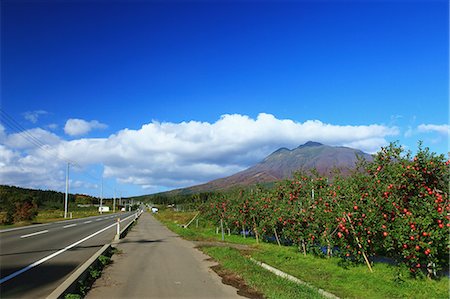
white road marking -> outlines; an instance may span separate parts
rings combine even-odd
[[[72,224],[68,225],[62,227],[64,228],[67,228],[77,226],[77,224]]]
[[[25,235],[20,236],[20,238],[25,238],[41,234],[49,232],[47,231],[49,230],[45,230],[41,231]]]
[[[93,222],[91,221],[86,221],[83,223],[87,224]]]
[[[47,226],[53,223],[46,223],[44,224],[37,224],[21,227],[12,228],[8,229],[0,230],[0,233],[8,232],[13,231],[19,230],[28,229],[32,227],[33,228],[44,226]],[[54,223],[56,223],[55,221]]]
[[[116,223],[114,223],[110,225],[84,238],[58,251],[31,264],[26,267],[11,274],[1,279],[0,280],[0,284],[1,284],[27,271],[49,260],[54,257],[63,253],[68,250],[93,237],[112,227],[116,226]],[[121,221],[122,222],[134,216],[134,214],[129,216]]]

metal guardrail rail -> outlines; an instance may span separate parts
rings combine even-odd
[[[99,262],[98,258],[106,252],[112,249],[114,244],[118,242],[122,238],[125,236],[132,225],[140,216],[144,211],[140,210],[134,214],[134,219],[127,224],[124,228],[120,229],[120,221],[118,221],[118,227],[119,225],[118,233],[110,243],[106,244],[100,249],[84,263],[73,273],[57,288],[48,296],[47,295],[46,299],[55,299],[64,298],[65,295],[76,291],[77,285],[80,280],[85,280],[89,272],[89,268]]]

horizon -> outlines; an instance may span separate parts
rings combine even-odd
[[[266,158],[280,150],[285,149],[289,151],[293,151],[303,146],[310,144],[314,144],[314,146],[329,146],[331,145],[324,144],[319,142],[311,141],[311,140],[291,149],[285,147],[281,147],[276,150],[268,155],[268,156],[262,159],[259,163],[263,162]],[[125,197],[120,197],[123,199],[145,196],[154,195],[167,192],[181,190],[187,188],[195,187],[199,185],[193,185],[187,186],[153,193],[143,194]],[[2,185],[0,186],[15,187],[43,191],[50,191],[64,193],[63,191],[60,191],[49,189],[29,188],[11,185]],[[95,198],[99,198],[102,196],[96,195],[92,195],[85,193],[73,193],[69,192],[69,194],[76,195],[82,195],[91,196]],[[103,200],[111,200],[120,196],[114,195],[110,197],[104,197]],[[249,166],[248,168],[238,171],[240,172],[246,170],[256,165],[257,164]],[[200,183],[200,185],[211,182],[212,181]],[[227,177],[223,177],[219,178],[212,179],[215,180]],[[343,146],[330,146],[332,147],[341,147]],[[377,153],[372,153],[374,154],[368,154],[372,156]],[[366,152],[362,151],[362,153],[367,154]],[[230,176],[235,175],[231,174]],[[448,156],[450,157],[450,153]],[[356,150],[360,149],[353,149]],[[350,148],[346,147],[344,148]]]
[[[434,153],[449,155],[449,3],[443,0],[417,1],[270,1],[259,3],[244,1],[217,2],[177,1],[160,2],[156,1],[106,3],[91,1],[63,3],[59,1],[33,2],[5,0],[1,4],[1,63],[0,184],[64,192],[66,168],[70,162],[70,192],[100,197],[102,181],[104,196],[110,198],[119,193],[126,197],[157,193],[200,184],[244,170],[280,148],[295,148],[310,140],[332,146],[345,146],[372,154],[393,141],[415,153],[419,140]]]

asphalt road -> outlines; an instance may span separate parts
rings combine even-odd
[[[104,269],[101,277],[94,283],[93,289],[88,292],[86,299],[113,298],[206,298],[210,299],[227,298],[242,298],[233,287],[223,284],[220,277],[209,268],[215,263],[211,262],[208,256],[197,250],[191,242],[184,240],[161,224],[148,213],[143,213],[136,225],[117,246],[120,253],[113,255],[113,264]]]
[[[116,232],[116,225],[118,216],[123,220],[135,212],[105,214],[99,216],[63,221],[40,225],[35,225],[14,229],[0,231],[0,298],[44,298],[60,285],[66,278],[105,244],[110,243]],[[132,220],[133,216],[121,223],[122,227]]]

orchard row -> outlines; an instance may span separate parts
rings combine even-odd
[[[425,273],[431,277],[438,269],[448,268],[450,212],[448,192],[449,184],[449,162],[444,155],[437,155],[419,146],[417,153],[414,157],[393,143],[376,154],[371,162],[361,161],[352,176],[342,177],[338,173],[330,180],[315,173],[308,175],[301,173],[295,174],[292,179],[281,182],[271,189],[258,188],[250,190],[219,194],[209,200],[204,209],[205,215],[217,223],[222,221],[228,228],[239,231],[251,230],[258,239],[269,236],[276,238],[277,242],[287,241],[295,243],[304,254],[308,252],[319,254],[326,248],[326,255],[338,255],[349,260],[365,262],[371,270],[370,258],[376,256],[386,256],[408,265],[412,274]]]

